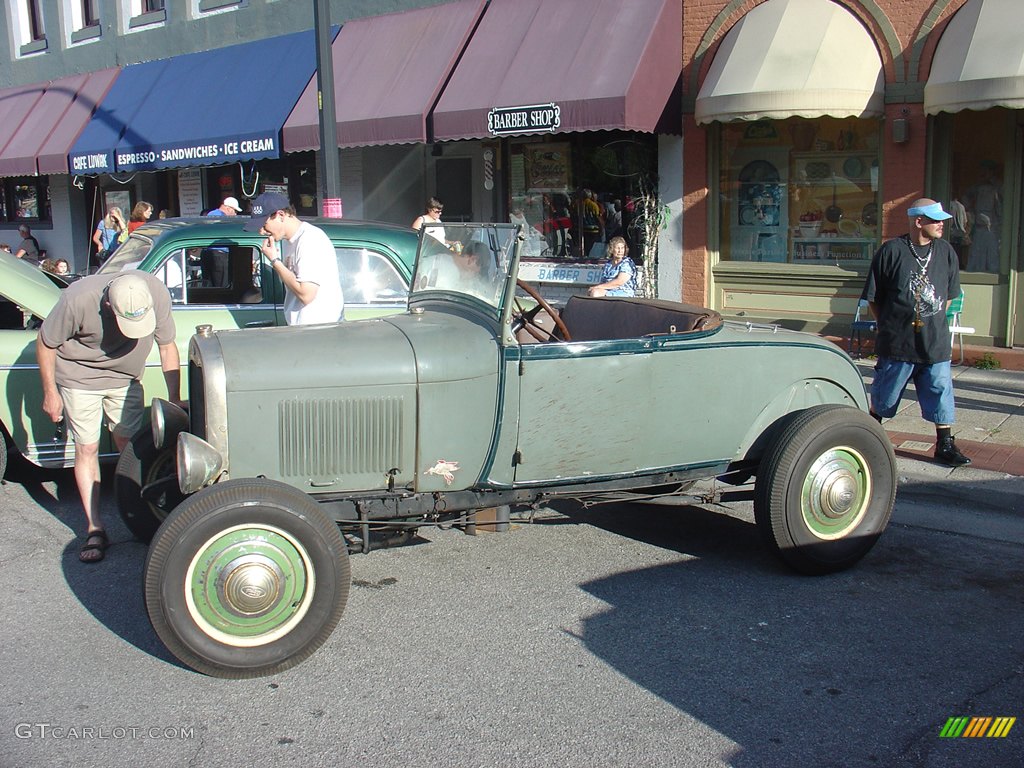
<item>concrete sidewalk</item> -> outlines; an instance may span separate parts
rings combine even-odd
[[[985,508],[1013,513],[1024,513],[1024,371],[988,370],[953,365],[957,423],[952,429],[958,446],[973,462],[970,466],[953,469],[932,460],[935,441],[934,425],[921,418],[919,406],[913,384],[909,386],[896,416],[883,422],[896,451],[900,480],[900,492],[962,503],[967,510],[983,512]],[[855,362],[864,375],[865,384],[869,387],[874,373],[872,360],[860,359]]]

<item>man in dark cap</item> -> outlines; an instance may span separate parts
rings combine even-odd
[[[951,300],[960,294],[959,264],[955,251],[942,237],[944,224],[951,216],[935,200],[920,198],[908,208],[909,234],[885,242],[874,255],[862,295],[877,321],[875,375],[871,388],[871,413],[880,422],[895,415],[907,383],[914,380],[923,418],[936,424],[935,459],[952,467],[970,465],[970,460],[957,447],[950,430],[956,419],[951,371],[951,337],[945,314]]]
[[[317,227],[296,217],[295,209],[283,195],[273,192],[265,192],[252,201],[250,219],[243,227],[246,231],[262,233],[266,238],[260,249],[287,290],[283,308],[288,325],[331,323],[344,319],[344,301],[334,246],[325,232]]]
[[[102,561],[108,541],[100,516],[100,485],[99,444],[104,414],[118,450],[122,450],[142,424],[145,410],[141,379],[154,339],[159,347],[160,358],[170,400],[180,401],[180,364],[169,292],[158,277],[132,269],[115,275],[99,274],[83,278],[67,287],[39,330],[36,347],[43,393],[43,409],[56,424],[66,419],[75,447],[75,477],[87,520],[86,538],[79,554],[82,562],[90,563]]]

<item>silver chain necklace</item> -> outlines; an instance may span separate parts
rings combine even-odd
[[[912,240],[908,235],[907,240],[913,255],[919,267],[921,273],[924,274],[928,267],[932,256],[934,241],[930,241],[926,252],[924,256],[919,255],[916,246]]]

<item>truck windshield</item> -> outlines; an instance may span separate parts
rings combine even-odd
[[[481,301],[493,308],[500,308],[513,256],[517,230],[510,225],[446,224],[438,227],[424,227],[421,237],[411,298],[431,292],[444,292],[469,297],[476,301]]]

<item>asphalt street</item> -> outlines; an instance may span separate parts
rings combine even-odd
[[[351,766],[393,768],[468,766],[738,766],[910,766],[945,767],[1021,765],[1024,728],[1019,724],[1003,739],[943,739],[937,734],[953,716],[1021,716],[1024,699],[1024,545],[1024,517],[991,505],[967,511],[945,495],[921,496],[902,484],[893,522],[873,551],[856,568],[830,577],[806,578],[788,572],[763,548],[747,505],[720,507],[621,505],[584,509],[568,503],[506,533],[469,536],[454,530],[424,530],[420,544],[353,557],[354,588],[343,621],[324,647],[303,665],[271,678],[235,682],[208,678],[181,666],[159,643],[146,618],[139,581],[147,549],[129,537],[104,496],[114,545],[103,563],[85,567],[77,559],[81,521],[71,474],[46,473],[0,486],[0,588],[4,595],[0,655],[4,676],[0,730],[0,764],[6,768],[44,766]],[[964,520],[967,514],[990,518],[988,528]]]

